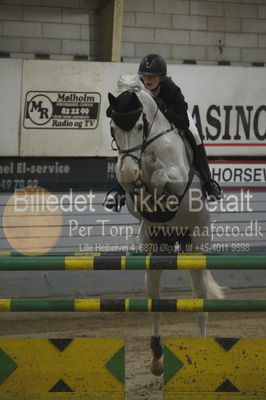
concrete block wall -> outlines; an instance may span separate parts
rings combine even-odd
[[[99,0],[1,0],[0,5],[0,55],[5,56],[6,53],[15,58],[35,58],[39,54],[43,55],[48,54],[51,59],[62,60],[72,60],[76,56],[83,56],[89,60],[99,60],[98,31],[98,19],[96,10],[99,6]]]
[[[138,62],[145,55],[152,52],[158,53],[165,57],[168,63],[226,64],[237,65],[266,65],[266,0],[124,0],[124,13],[122,47],[122,62]],[[50,59],[73,60],[75,56],[83,56],[87,59],[96,61],[100,59],[98,34],[100,30],[97,11],[102,5],[104,0],[0,0],[0,56],[8,56],[16,58],[35,58],[37,54],[49,54]]]
[[[188,62],[200,64],[211,64],[252,65],[266,65],[266,0],[139,0],[125,0],[122,55],[125,62],[139,62],[140,58],[149,53],[157,53],[165,57],[168,63],[181,63]]]

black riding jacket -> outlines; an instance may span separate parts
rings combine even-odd
[[[187,113],[188,106],[180,89],[170,78],[167,77],[161,82],[159,92],[156,97],[164,101],[162,102],[158,101],[159,108],[160,108],[170,122],[171,122],[179,129],[187,130],[189,126],[189,121]]]

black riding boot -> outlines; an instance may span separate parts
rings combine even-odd
[[[211,173],[209,167],[206,153],[205,148],[203,144],[198,145],[192,146],[194,151],[195,163],[196,168],[200,175],[200,176],[204,183],[203,188],[209,201],[213,201],[220,200],[222,196],[221,191],[221,189],[219,185],[216,181],[211,178]]]
[[[106,209],[111,210],[116,212],[120,212],[123,205],[124,207],[125,203],[125,192],[121,185],[117,183],[112,186],[112,189],[108,191],[103,202],[103,205]]]

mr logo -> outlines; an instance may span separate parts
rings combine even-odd
[[[42,94],[38,94],[30,99],[27,103],[26,113],[25,118],[29,118],[33,124],[40,125],[44,125],[48,123],[52,117],[53,115],[53,104],[51,100],[46,96]]]

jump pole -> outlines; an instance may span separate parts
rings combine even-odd
[[[91,312],[205,312],[239,312],[248,311],[257,312],[266,311],[266,299],[255,299],[251,300],[239,299],[221,299],[217,300],[209,299],[162,299],[158,300],[146,299],[100,299],[75,299],[0,299],[0,312]]]
[[[234,270],[266,270],[266,254],[185,254],[181,253],[176,255],[100,255],[78,256],[34,256],[0,257],[0,271],[29,271],[52,270]]]

